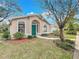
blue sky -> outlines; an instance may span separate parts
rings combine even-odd
[[[43,10],[40,3],[36,0],[18,0],[18,3],[21,8],[23,12],[23,14],[26,14],[32,12],[41,14],[40,13],[44,12],[44,10]]]
[[[18,3],[21,9],[22,9],[22,13],[23,15],[27,15],[27,14],[32,12],[37,14],[41,14],[46,11],[43,9],[41,4],[36,0],[18,0]],[[47,19],[48,22],[51,23],[52,23],[52,20],[51,19]]]

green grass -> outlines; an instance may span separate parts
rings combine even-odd
[[[70,40],[71,40],[75,41],[76,37],[76,35],[68,34],[67,35],[67,31],[64,31],[64,37]],[[46,37],[52,38],[56,38],[60,37],[53,34],[55,33],[50,33],[52,34],[48,34]],[[57,34],[58,34],[58,33],[57,32]]]
[[[73,40],[73,42],[76,38],[76,35],[68,34],[67,35],[67,31],[64,31],[64,33],[65,37],[69,39],[69,40]]]
[[[75,40],[76,39],[76,35],[72,35],[66,34],[66,37],[71,40]]]
[[[37,40],[33,40],[31,41],[26,43],[14,44],[6,42],[5,42],[1,44],[0,45],[0,59],[72,59],[72,52],[68,51],[65,51],[65,50],[58,47],[52,42],[54,41],[49,40],[35,39]]]

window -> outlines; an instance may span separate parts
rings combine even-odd
[[[48,26],[44,25],[44,32],[47,32],[47,27]]]
[[[18,22],[18,32],[25,33],[25,23],[23,22]]]

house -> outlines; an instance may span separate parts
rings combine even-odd
[[[21,32],[25,34],[26,36],[30,35],[34,35],[34,36],[43,34],[48,33],[52,32],[51,31],[51,25],[40,15],[31,14],[27,16],[22,16],[14,17],[11,19],[10,28],[10,33],[12,38],[13,36],[13,34],[17,32]]]

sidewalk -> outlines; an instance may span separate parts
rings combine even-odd
[[[50,38],[41,36],[36,36],[39,38],[44,39],[53,40],[57,40],[61,38]]]
[[[74,59],[79,59],[79,32],[77,36],[76,35],[75,47],[73,58]]]

